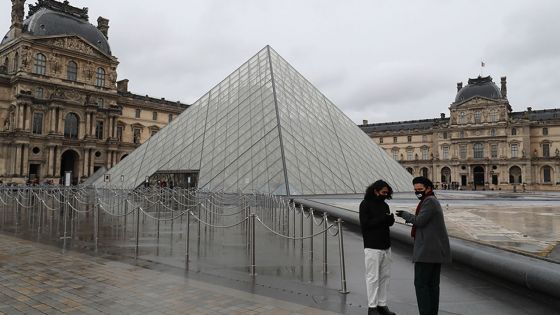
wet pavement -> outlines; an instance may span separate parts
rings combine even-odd
[[[63,254],[59,248],[44,245],[0,234],[0,314],[241,314],[310,314],[334,314],[329,312],[242,291],[198,281],[187,277],[150,269],[70,251]]]
[[[451,236],[481,243],[512,251],[560,262],[560,193],[552,192],[521,192],[517,193],[492,191],[437,191],[436,194],[440,200],[443,208],[447,227]],[[326,196],[310,199],[357,212],[362,197],[355,195],[343,198]],[[413,212],[418,201],[412,194],[397,193],[389,203],[392,211],[404,210]],[[404,223],[403,219],[397,219],[398,222]]]

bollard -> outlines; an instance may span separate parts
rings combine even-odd
[[[256,229],[255,222],[256,215],[251,213],[251,260],[250,275],[252,276],[256,276],[255,259],[255,227]]]
[[[190,212],[188,209],[187,213],[186,224],[186,234],[185,253],[185,258],[186,268],[188,271],[189,263],[189,251],[190,243],[189,245],[190,239]]]
[[[324,229],[323,236],[323,273],[327,275],[327,242],[328,230],[327,232],[328,226],[328,222],[327,217],[328,219],[327,213],[323,213],[323,231]]]
[[[309,227],[310,243],[310,259],[313,263],[314,257],[314,235],[313,237],[314,231],[314,217],[313,208],[310,208],[309,211],[309,216],[310,220]]]
[[[136,241],[135,254],[135,258],[137,259],[139,255],[139,237],[140,219],[140,207],[137,207],[136,233]]]
[[[349,292],[347,289],[346,279],[345,268],[344,247],[343,240],[342,225],[342,221],[339,217],[336,222],[337,222],[338,229],[339,251],[340,257],[341,279],[341,289],[339,292],[343,294],[348,294]]]
[[[99,231],[99,205],[95,206],[94,204],[94,219],[93,217],[94,223],[94,250],[97,254],[98,251],[98,247]]]

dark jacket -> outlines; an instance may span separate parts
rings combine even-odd
[[[422,203],[418,216],[416,216],[405,211],[402,216],[408,223],[412,223],[416,228],[416,236],[414,241],[413,254],[413,262],[440,263],[448,263],[452,260],[451,256],[449,240],[446,227],[444,220],[443,211],[439,202],[435,196],[427,196]]]
[[[359,214],[360,224],[363,238],[364,248],[379,249],[387,249],[391,246],[389,226],[392,226],[395,220],[393,215],[389,215],[390,213],[389,207],[384,200],[383,200],[376,197],[365,199],[360,203]]]

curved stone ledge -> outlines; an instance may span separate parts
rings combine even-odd
[[[535,258],[461,239],[450,237],[450,244],[452,252],[453,260],[474,268],[491,274],[506,280],[523,286],[527,288],[560,298],[560,264]],[[323,211],[335,217],[339,217],[344,221],[352,224],[359,225],[358,213],[318,202],[302,199],[294,199],[295,202],[319,211]],[[410,245],[414,242],[410,236],[410,226],[402,224],[395,224],[391,229],[391,238]]]

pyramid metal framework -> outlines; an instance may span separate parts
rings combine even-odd
[[[383,179],[390,183],[395,191],[410,191],[412,176],[376,144],[315,87],[270,47],[266,46],[259,52],[198,100],[194,104],[114,167],[107,172],[113,180],[120,179],[117,185],[126,188],[135,188],[157,171],[199,171],[198,188],[214,191],[237,192],[256,192],[289,195],[363,193],[368,185],[378,179]],[[102,187],[108,184],[101,177],[93,185]]]

